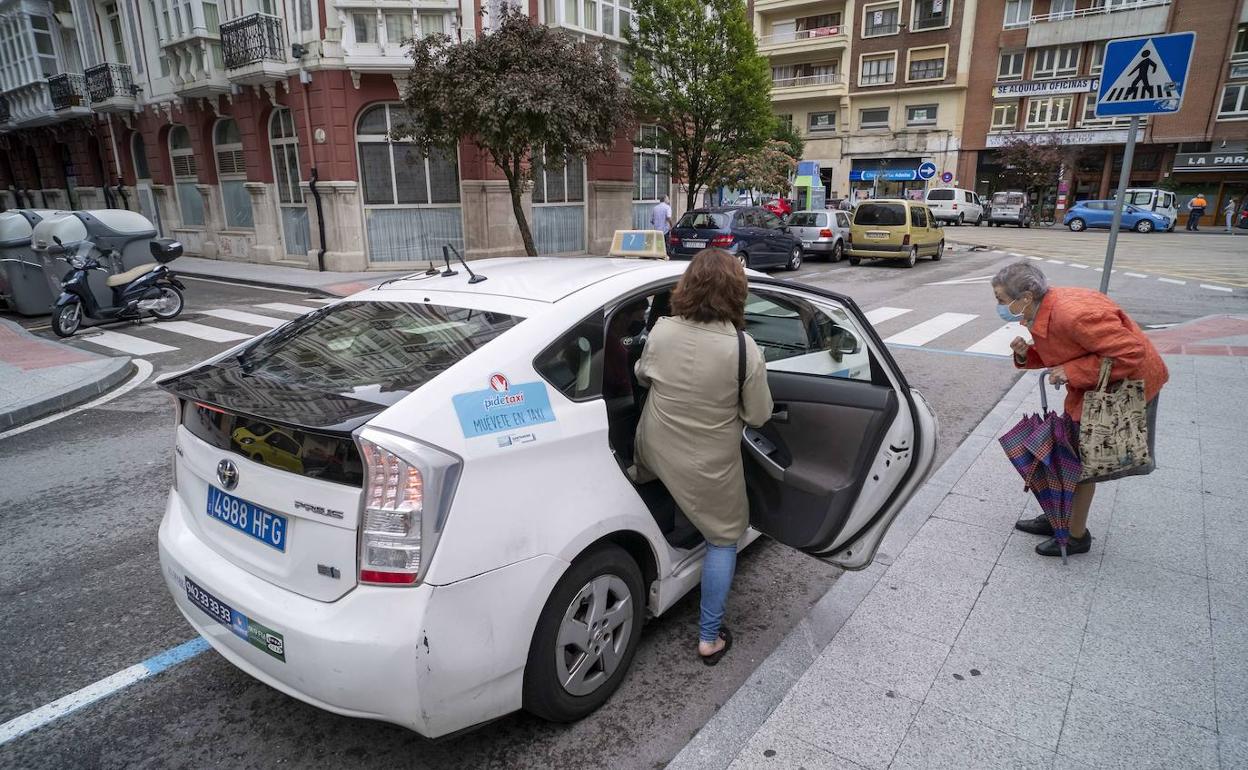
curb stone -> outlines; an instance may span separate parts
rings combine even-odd
[[[983,450],[1030,395],[1036,384],[1035,377],[1022,376],[942,465],[924,482],[891,526],[873,563],[862,571],[844,572],[750,677],[667,765],[667,770],[720,770],[727,769],[801,676],[811,666],[886,571],[896,554],[901,552]]]
[[[36,402],[26,404],[10,410],[0,412],[0,431],[11,429],[60,411],[66,410],[92,399],[110,390],[132,376],[136,368],[129,357],[109,359],[103,374],[91,381],[49,395]]]

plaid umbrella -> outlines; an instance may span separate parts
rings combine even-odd
[[[1007,456],[1039,503],[1053,528],[1065,564],[1074,491],[1080,479],[1082,468],[1078,453],[1078,428],[1069,416],[1049,411],[1044,380],[1047,371],[1041,375],[1042,414],[1028,415],[999,439]]]

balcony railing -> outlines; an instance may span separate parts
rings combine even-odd
[[[11,112],[9,102],[6,97],[0,96],[0,123],[6,123],[10,121],[11,117]]]
[[[92,103],[96,103],[119,97],[133,98],[137,89],[133,82],[130,65],[111,63],[106,63],[88,68],[84,72],[87,89]]]
[[[221,24],[220,29],[225,69],[237,69],[264,61],[285,62],[285,55],[282,18],[260,13],[253,14]]]
[[[1059,21],[1096,16],[1117,12],[1169,5],[1171,0],[1104,0],[1091,7],[1074,10],[1065,10],[1044,14],[1030,16],[1030,24]]]
[[[83,74],[69,73],[64,73],[48,78],[49,93],[53,109],[61,110],[79,106],[85,106],[87,94],[85,80]]]
[[[827,73],[823,74],[808,75],[786,78],[773,78],[773,88],[780,88],[799,87],[817,85],[829,85],[840,84],[844,82],[843,76],[838,73]]]
[[[763,45],[773,45],[819,38],[841,36],[846,34],[845,28],[840,26],[827,26],[812,29],[775,33],[761,37],[759,42]]]

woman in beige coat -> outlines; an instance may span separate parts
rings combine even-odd
[[[763,357],[753,339],[744,334],[744,306],[748,289],[743,269],[736,259],[721,249],[706,249],[696,255],[672,295],[673,316],[660,319],[649,335],[636,371],[639,383],[650,388],[637,433],[637,463],[643,476],[648,470],[662,481],[681,509],[707,540],[702,575],[699,655],[708,666],[718,662],[731,646],[731,632],[721,624],[735,566],[737,545],[749,522],[741,446],[743,423],[757,428],[769,419],[773,407]]]

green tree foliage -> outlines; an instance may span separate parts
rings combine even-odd
[[[1070,148],[1051,142],[1027,138],[1009,138],[996,152],[997,161],[1005,170],[1001,178],[1008,186],[1030,192],[1038,192],[1055,185],[1062,166],[1073,162],[1074,156]]]
[[[769,139],[762,148],[730,160],[723,166],[723,170],[714,182],[715,186],[726,186],[737,190],[742,189],[777,195],[787,193],[798,161],[791,153],[791,145],[776,139]]]
[[[531,175],[531,158],[543,149],[548,160],[605,151],[634,120],[631,99],[613,56],[598,43],[582,42],[566,30],[539,25],[515,10],[506,10],[492,33],[457,44],[444,34],[412,41],[409,50],[413,61],[404,95],[407,116],[393,132],[396,139],[411,139],[427,152],[435,148],[454,148],[462,137],[471,137],[503,173],[508,183],[512,205],[527,255],[537,255],[532,233],[520,201],[524,184]]]
[[[629,32],[627,60],[632,73],[632,91],[639,115],[665,130],[675,170],[688,186],[686,205],[694,208],[699,192],[723,177],[729,164],[763,148],[776,124],[770,108],[770,72],[767,60],[759,55],[743,0],[634,0],[636,27]]]

